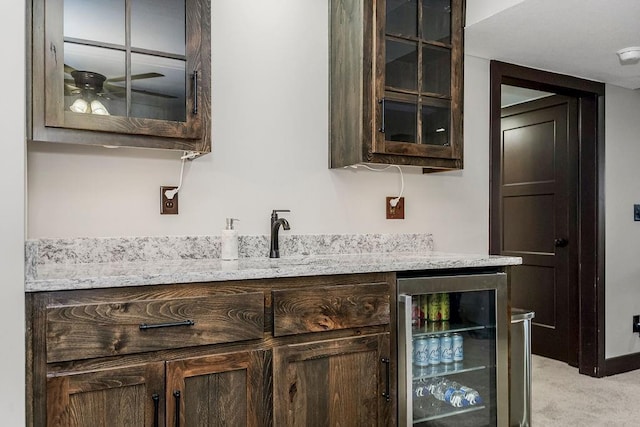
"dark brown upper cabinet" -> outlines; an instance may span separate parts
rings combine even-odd
[[[211,107],[210,0],[30,0],[31,32],[30,139],[40,141],[156,148],[211,152]]]
[[[463,100],[463,33],[465,0],[330,0],[330,167],[335,168],[361,163],[374,163],[421,166],[430,169],[461,169],[463,165],[462,116]]]

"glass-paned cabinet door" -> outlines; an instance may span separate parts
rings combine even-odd
[[[209,65],[203,65],[201,50],[210,37],[202,33],[201,17],[207,9],[205,0],[34,0],[34,4],[44,3],[42,8],[34,6],[35,14],[41,13],[44,18],[44,101],[44,126],[53,127],[177,138],[196,139],[201,137],[203,125],[199,107],[209,93],[207,80]],[[35,58],[34,69],[39,69]]]
[[[452,138],[459,133],[453,128],[460,126],[461,112],[453,112],[452,105],[461,105],[461,67],[457,67],[461,53],[461,30],[454,33],[452,23],[461,23],[462,6],[459,0],[386,0],[383,20],[385,27],[384,36],[379,42],[384,48],[384,55],[379,55],[379,61],[384,61],[380,68],[384,70],[383,84],[378,85],[377,96],[381,107],[379,132],[374,151],[380,153],[430,157],[453,158],[458,154]]]

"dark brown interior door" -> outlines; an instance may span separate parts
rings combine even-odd
[[[535,316],[532,322],[532,352],[577,366],[578,345],[577,312],[578,305],[574,272],[578,265],[572,265],[571,247],[575,247],[576,226],[575,216],[577,188],[570,152],[577,139],[577,112],[575,99],[556,95],[502,109],[501,125],[501,164],[492,167],[500,167],[501,254],[523,257],[523,265],[513,268],[511,306],[535,311]]]

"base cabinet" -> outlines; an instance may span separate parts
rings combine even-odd
[[[93,427],[276,426],[395,426],[394,378],[390,371],[390,295],[396,274],[376,274],[328,276],[203,284],[168,285],[131,288],[36,293],[27,295],[28,330],[27,363],[27,426]]]
[[[127,426],[257,426],[270,425],[270,389],[271,353],[267,351],[244,351],[181,359],[173,361],[147,363],[142,365],[121,367],[85,373],[54,376],[47,379],[47,425],[64,427]]]
[[[134,366],[129,366],[77,374],[67,374],[49,377],[47,381],[47,426],[69,426],[153,426],[164,425],[164,403],[164,363],[157,362]]]
[[[318,427],[343,425],[348,426],[386,426],[390,425],[387,397],[390,389],[389,376],[385,374],[390,365],[382,360],[388,355],[389,333],[385,333],[353,338],[319,341],[274,348],[274,426],[297,426]]]
[[[167,426],[257,426],[270,425],[270,381],[271,353],[267,351],[247,351],[243,352],[197,357],[167,362],[167,388],[166,393],[167,407]]]

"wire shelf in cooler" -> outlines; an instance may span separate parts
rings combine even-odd
[[[413,424],[415,424],[444,418],[482,410],[487,407],[483,405],[472,406],[461,408],[457,408],[444,404],[434,405],[428,412],[419,408],[414,408],[414,413]]]
[[[441,323],[434,323],[436,322],[418,327],[412,327],[412,337],[439,335],[446,333],[458,333],[470,331],[478,331],[488,329],[495,329],[491,326],[472,324],[452,324],[445,326]],[[435,327],[436,329],[431,329]]]
[[[427,379],[447,375],[452,375],[479,370],[487,369],[487,365],[480,365],[473,362],[474,361],[468,362],[464,361],[450,364],[444,364],[432,365],[425,367],[418,367],[414,366],[413,371],[413,380]]]

